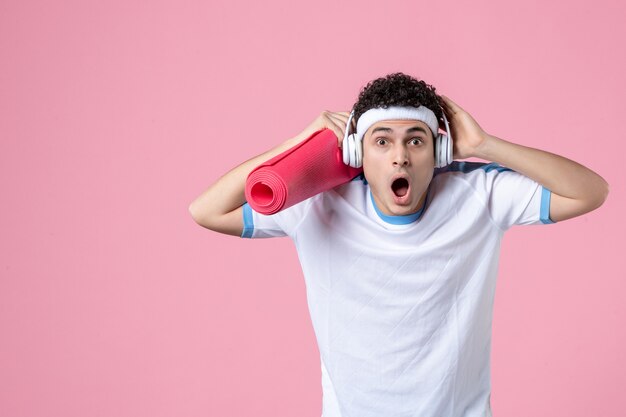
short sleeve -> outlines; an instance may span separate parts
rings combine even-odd
[[[482,169],[478,170],[484,182],[484,189],[487,193],[486,198],[488,209],[493,220],[501,229],[505,230],[515,225],[528,225],[549,224],[556,223],[549,218],[550,208],[551,191],[523,174],[495,163],[481,165]]]
[[[300,223],[305,217],[312,204],[317,198],[319,195],[310,198],[271,215],[265,215],[256,211],[246,202],[243,206],[243,219],[244,227],[241,236],[243,238],[268,238],[275,237],[292,236]]]

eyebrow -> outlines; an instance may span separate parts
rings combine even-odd
[[[427,135],[427,131],[423,128],[419,126],[413,126],[415,127],[408,128],[405,133],[411,133],[417,131],[421,132]],[[373,135],[378,131],[384,131],[388,133],[390,133],[394,130],[388,127],[377,127],[372,131],[371,135]]]

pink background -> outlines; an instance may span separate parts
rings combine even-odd
[[[397,70],[424,79],[470,112],[486,131],[506,140],[564,155],[594,170],[610,182],[611,194],[601,209],[555,225],[516,227],[508,231],[503,244],[494,314],[492,354],[492,403],[494,416],[623,416],[626,408],[625,303],[624,208],[623,134],[626,61],[623,44],[625,6],[616,0],[539,2],[474,1],[461,4],[434,1],[378,2],[250,2],[26,1],[4,1],[0,6],[0,185],[2,190],[0,256],[0,416],[319,416],[322,410],[319,353],[307,309],[304,282],[293,244],[289,239],[245,240],[212,232],[195,224],[188,211],[188,204],[229,169],[299,133],[323,110],[348,111],[366,82]]]

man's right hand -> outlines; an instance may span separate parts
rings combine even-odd
[[[326,128],[332,130],[338,138],[338,147],[342,148],[342,143],[345,135],[345,131],[350,113],[348,112],[339,112],[323,111],[315,120],[294,138],[295,142],[298,143],[307,138],[317,131]],[[353,118],[351,123],[353,127],[352,133],[357,128]]]
[[[314,133],[324,128],[332,129],[338,140],[338,147],[341,149],[349,112],[337,112],[323,111],[315,120],[296,136],[262,154],[248,160],[231,170],[221,177],[203,193],[190,204],[189,210],[194,220],[203,227],[225,234],[240,236],[243,230],[242,206],[245,202],[245,186],[247,177],[251,171],[260,164],[285,151],[295,146],[308,138]]]

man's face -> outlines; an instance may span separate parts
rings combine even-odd
[[[418,211],[425,200],[427,188],[433,176],[434,166],[434,143],[432,134],[428,126],[424,122],[413,120],[383,120],[372,125],[366,132],[363,138],[363,169],[365,177],[369,184],[378,209],[387,215],[408,215]]]

